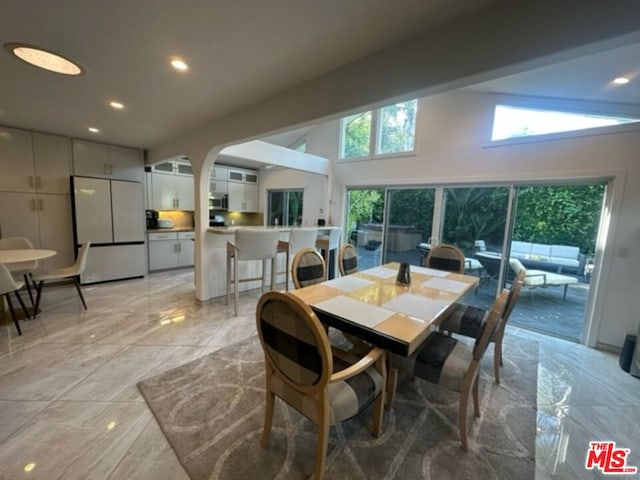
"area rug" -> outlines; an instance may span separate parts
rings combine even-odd
[[[533,479],[535,475],[536,397],[537,387],[538,343],[508,334],[505,338],[504,364],[500,386],[493,382],[492,346],[487,352],[482,365],[480,391],[481,417],[471,421],[469,451],[461,451],[457,423],[458,395],[417,379],[400,378],[394,408],[385,414],[382,435],[376,439],[370,433],[372,407],[357,417],[331,428],[325,479],[515,479]],[[263,365],[264,356],[256,336],[142,382],[138,386],[168,440],[191,479],[306,479],[314,471],[316,432],[314,425],[281,401],[277,401],[270,443],[266,450],[260,447],[265,401]]]

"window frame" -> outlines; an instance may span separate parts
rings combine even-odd
[[[373,109],[369,109],[347,115],[340,118],[339,125],[339,134],[338,155],[337,162],[347,162],[398,157],[405,156],[412,156],[416,154],[418,122],[420,98],[413,98],[408,100],[395,102]],[[385,108],[400,103],[405,103],[411,101],[415,101],[416,108],[414,127],[414,136],[413,149],[399,152],[377,153],[377,148],[379,144],[380,130],[380,119],[381,111]],[[344,123],[346,119],[355,115],[363,114],[370,111],[371,113],[371,120],[369,140],[369,152],[367,155],[348,157],[344,157],[345,138],[344,131]]]
[[[591,102],[561,99],[543,99],[539,98],[529,99],[502,97],[495,99],[485,135],[485,140],[483,148],[489,148],[573,138],[587,136],[592,136],[640,130],[640,111],[637,106],[596,102]],[[494,140],[492,138],[496,108],[499,106],[535,110],[545,110],[552,112],[619,117],[637,117],[639,121],[615,125],[564,131]]]

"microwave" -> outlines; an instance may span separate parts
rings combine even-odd
[[[209,209],[214,210],[228,210],[228,194],[219,194],[213,193],[213,197],[209,198]]]

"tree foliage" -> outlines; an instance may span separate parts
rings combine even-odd
[[[595,248],[595,241],[600,219],[600,214],[604,191],[604,185],[589,185],[587,186],[574,186],[524,187],[519,189],[516,219],[513,239],[532,242],[548,244],[579,246],[582,253],[593,255]]]

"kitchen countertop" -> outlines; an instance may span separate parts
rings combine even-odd
[[[295,228],[315,228],[310,226],[288,226],[284,227],[280,226],[279,227],[273,226],[227,226],[225,227],[211,227],[207,228],[207,233],[220,234],[235,234],[236,231],[240,229],[256,229],[273,230],[277,230],[281,232],[288,232]],[[316,227],[318,230],[341,229],[343,228],[340,226],[329,226],[321,226]]]
[[[147,229],[146,232],[149,233],[161,233],[180,232],[190,232],[194,231],[194,228],[177,227],[173,227],[171,228],[167,228]]]

